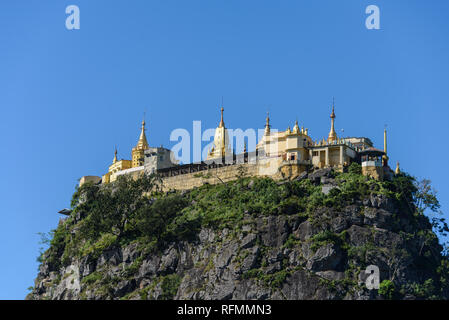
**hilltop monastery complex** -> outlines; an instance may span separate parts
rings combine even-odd
[[[136,177],[144,173],[157,173],[161,178],[163,190],[178,190],[189,189],[206,183],[213,184],[233,180],[242,175],[249,176],[269,176],[276,180],[294,179],[303,173],[313,169],[328,168],[343,171],[353,162],[361,163],[363,174],[379,180],[388,179],[395,173],[388,166],[387,145],[387,132],[384,130],[384,150],[374,148],[370,138],[360,137],[341,138],[337,136],[334,125],[336,114],[332,104],[330,131],[327,138],[314,142],[308,133],[308,129],[300,128],[297,121],[292,130],[289,126],[285,131],[271,130],[270,119],[267,115],[263,138],[258,143],[255,151],[247,152],[246,145],[243,154],[234,154],[230,146],[228,131],[225,125],[223,115],[223,108],[221,108],[221,119],[215,131],[213,147],[208,153],[207,159],[199,163],[183,164],[178,164],[171,150],[161,147],[150,147],[145,133],[145,121],[142,122],[140,134],[137,144],[131,151],[131,160],[117,160],[117,149],[112,162],[107,172],[102,177],[92,176],[85,176],[80,179],[80,186],[85,183],[104,184],[113,183],[120,175],[129,175]],[[399,163],[395,171],[399,173]]]

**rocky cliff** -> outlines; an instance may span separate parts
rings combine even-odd
[[[74,210],[70,217],[61,223],[54,232],[49,249],[43,254],[35,286],[26,299],[409,299],[448,298],[448,259],[442,253],[442,248],[432,228],[432,224],[417,205],[418,191],[412,177],[402,174],[387,182],[380,182],[361,176],[359,168],[353,165],[348,173],[337,173],[330,170],[321,170],[302,175],[294,181],[277,182],[267,179],[240,177],[236,181],[214,186],[208,185],[186,192],[154,192],[154,177],[145,177],[137,181],[123,179],[108,187],[85,185],[75,193],[72,203]],[[368,290],[365,283],[367,276],[365,270],[371,264],[380,269],[380,289]]]

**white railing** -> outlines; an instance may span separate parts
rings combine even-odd
[[[362,167],[373,166],[377,167],[381,167],[382,166],[382,162],[379,160],[370,160],[366,161],[363,161],[362,163]]]
[[[135,172],[144,170],[144,166],[139,166],[141,167],[136,167],[123,170],[119,171],[114,174],[116,177],[121,175],[128,174]]]

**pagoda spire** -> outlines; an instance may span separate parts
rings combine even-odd
[[[117,147],[115,147],[114,157],[113,160],[113,164],[117,162]]]
[[[215,129],[214,142],[213,146],[209,153],[208,152],[207,160],[212,159],[225,157],[233,151],[229,147],[229,139],[228,132],[225,126],[223,113],[224,111],[223,105],[220,110],[221,110],[221,119],[219,124],[217,128]]]
[[[293,133],[299,133],[300,131],[297,119],[296,118],[295,124],[293,129]]]
[[[327,141],[330,142],[338,140],[334,125],[335,119],[336,118],[335,111],[335,101],[333,97],[332,109],[331,116],[330,114],[331,122],[331,129],[329,133]]]
[[[141,125],[141,130],[138,142],[136,146],[137,149],[142,149],[144,150],[149,149],[149,145],[146,136],[145,131],[145,127],[146,123],[144,118]]]
[[[388,165],[388,162],[389,158],[387,154],[387,129],[385,125],[384,132],[384,153],[385,153],[382,158],[383,160],[383,165],[386,166]]]
[[[221,119],[219,125],[220,129],[221,128],[225,126],[224,121],[223,113],[224,111],[223,104],[220,110],[221,112]]]
[[[266,122],[265,127],[265,135],[268,135],[270,132],[270,121],[269,112],[267,112]]]

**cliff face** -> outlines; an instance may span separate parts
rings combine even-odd
[[[106,191],[92,185],[78,191],[74,200],[75,210],[71,217],[57,227],[50,248],[42,256],[43,261],[33,290],[26,299],[344,299],[412,299],[447,298],[447,259],[441,255],[441,249],[427,217],[417,214],[413,199],[413,186],[410,178],[406,176],[396,177],[393,182],[379,182],[365,178],[356,172],[337,174],[329,170],[322,170],[300,176],[296,181],[280,183],[267,179],[242,178],[236,181],[216,186],[206,186],[184,193],[154,194],[149,198],[140,196],[142,190],[130,181],[123,181]],[[371,264],[380,268],[380,290],[367,290],[365,282],[367,275],[364,270]],[[114,199],[125,188],[137,191],[125,195],[123,199]]]

